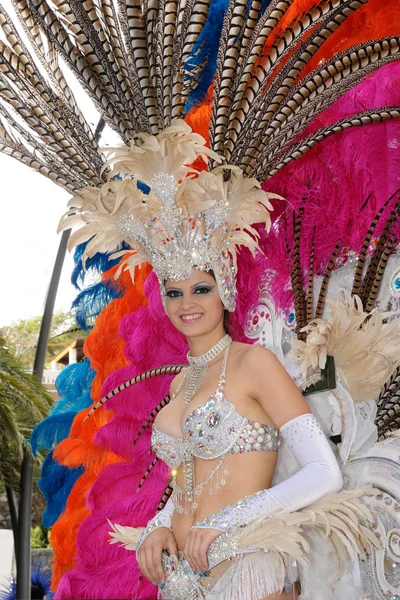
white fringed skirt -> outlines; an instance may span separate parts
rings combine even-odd
[[[286,574],[282,569],[282,562],[276,553],[270,552],[257,551],[240,554],[221,562],[210,570],[207,576],[200,577],[193,572],[184,556],[181,552],[179,560],[163,555],[163,564],[166,581],[165,586],[159,590],[158,599],[163,600],[263,600],[268,596],[276,592],[281,592],[285,581],[289,584]]]

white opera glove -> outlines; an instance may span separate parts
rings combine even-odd
[[[151,532],[158,528],[165,527],[171,529],[172,518],[174,511],[174,505],[173,500],[171,495],[164,508],[160,511],[148,522],[146,527],[142,533],[136,547],[136,551],[138,551],[140,546]]]
[[[287,444],[300,465],[301,469],[291,477],[269,489],[259,491],[233,504],[223,508],[216,513],[194,524],[193,527],[218,529],[223,532],[239,526],[243,526],[260,517],[269,515],[278,509],[290,512],[298,510],[315,502],[330,492],[339,491],[343,485],[343,480],[340,468],[327,438],[323,432],[318,422],[312,414],[306,414],[292,420],[283,425],[280,430],[280,436]]]

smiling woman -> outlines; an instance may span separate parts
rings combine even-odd
[[[112,276],[129,270],[133,285],[121,283],[121,302],[114,301],[96,322],[91,343],[91,365],[96,371],[90,415],[78,413],[68,436],[53,452],[63,467],[85,469],[71,491],[63,476],[46,478],[53,498],[59,505],[59,488],[72,492],[51,536],[56,552],[54,584],[58,598],[161,598],[165,600],[262,600],[294,595],[298,562],[302,586],[301,600],[381,600],[398,595],[391,559],[400,562],[392,533],[400,528],[398,520],[386,515],[376,523],[384,548],[375,556],[371,548],[379,542],[371,529],[374,517],[393,502],[380,494],[373,515],[363,490],[337,492],[343,482],[333,451],[299,390],[273,354],[249,342],[239,328],[253,322],[252,335],[271,333],[272,345],[283,359],[295,327],[299,338],[297,346],[305,383],[317,386],[320,372],[308,374],[308,365],[323,367],[332,323],[311,323],[322,318],[331,273],[358,260],[351,294],[360,296],[367,332],[372,337],[379,320],[372,306],[393,306],[377,298],[385,268],[397,248],[398,168],[400,161],[399,31],[398,0],[141,0],[80,2],[76,0],[0,1],[0,151],[30,166],[73,195],[59,229],[74,229],[69,248],[81,246],[83,268],[107,256],[119,261]],[[368,380],[378,393],[382,381],[385,428],[397,419],[392,398],[399,361],[382,357],[383,369],[377,368],[380,349],[395,346],[384,334],[374,337],[379,350],[353,355],[354,381]],[[24,209],[4,220],[13,237],[3,253],[14,267],[23,264],[20,280],[33,273],[35,261],[20,224],[35,223],[45,212],[41,200],[42,186],[32,185],[25,195],[37,211],[31,220]],[[348,378],[338,370],[342,422],[340,455],[345,461],[353,454],[356,426]],[[271,200],[276,210],[268,258],[271,298],[252,308],[260,281],[260,234],[270,229]],[[347,349],[359,346],[360,315],[341,307],[336,323],[356,322],[353,343],[341,340]],[[165,396],[167,381],[155,376],[179,372],[188,345],[188,366],[171,382],[171,401]],[[22,180],[7,173],[1,184],[12,185],[6,199],[21,195]],[[114,533],[109,546],[108,523],[115,518],[134,531]],[[357,556],[371,550],[360,577]],[[236,282],[251,279],[251,299]],[[94,292],[94,307],[103,306],[103,294]],[[322,283],[314,313],[315,282]],[[329,582],[333,564],[338,566],[334,585]],[[280,191],[288,201],[268,192],[264,189]],[[359,232],[367,223],[368,233],[364,240]],[[107,399],[109,411],[96,411]],[[105,127],[99,140],[98,117]],[[108,393],[97,402],[101,386]],[[378,222],[386,209],[392,216]],[[139,528],[146,527],[137,547]],[[14,252],[24,247],[22,261]],[[35,278],[29,291],[39,289]],[[301,284],[308,273],[307,291]]]
[[[329,443],[304,398],[278,359],[263,347],[233,340],[224,327],[225,313],[234,314],[237,309],[237,251],[242,245],[252,251],[255,264],[261,256],[258,233],[250,223],[269,225],[269,195],[260,189],[257,180],[247,180],[240,169],[222,168],[199,172],[187,167],[188,157],[220,160],[185,123],[177,121],[157,136],[141,134],[141,142],[112,152],[109,164],[113,166],[108,184],[99,192],[90,186],[72,200],[63,227],[81,220],[84,226],[71,236],[71,245],[89,240],[82,259],[103,248],[106,230],[115,243],[125,241],[134,250],[125,252],[118,272],[127,267],[134,277],[136,266],[149,261],[157,277],[163,307],[173,326],[187,338],[189,364],[171,381],[170,402],[154,411],[151,442],[157,456],[171,471],[172,496],[141,533],[139,541],[136,529],[127,547],[136,549],[141,574],[159,587],[159,598],[166,600],[210,599],[229,600],[293,599],[297,597],[297,576],[288,569],[293,555],[303,562],[307,543],[291,525],[290,512],[303,519],[301,509],[342,488],[342,474]],[[301,467],[297,473],[274,486],[273,482],[280,440],[288,446]],[[372,542],[359,526],[360,517],[369,519],[364,510],[359,515],[346,495],[346,508],[352,516],[345,526],[354,528],[360,553]],[[335,531],[340,493],[330,513],[330,505],[320,508],[323,523]],[[286,533],[271,540],[270,531],[276,527],[275,511],[282,511],[279,523]],[[342,533],[335,538],[341,557],[349,554],[349,546]],[[123,528],[116,525],[112,541],[126,543],[132,532],[118,537]],[[143,195],[136,184],[150,176],[148,195]],[[151,160],[160,167],[156,173],[147,171]],[[355,491],[356,503],[363,491]]]
[[[165,281],[167,313],[176,328],[185,335],[196,336],[196,332],[203,333],[209,331],[215,331],[215,341],[210,347],[214,345],[221,336],[221,324],[223,329],[225,310],[219,294],[215,278],[213,273],[194,269],[191,278],[178,283],[170,280]],[[203,354],[206,349],[198,353]]]
[[[217,539],[226,544],[226,538],[262,514],[269,514],[277,508],[298,509],[329,491],[340,489],[342,482],[339,468],[326,440],[309,411],[307,404],[275,357],[265,349],[232,341],[224,329],[224,308],[213,274],[193,268],[190,278],[179,281],[165,280],[167,314],[176,328],[186,336],[190,350],[188,357],[190,366],[175,378],[171,385],[171,401],[159,414],[153,426],[152,445],[157,454],[172,470],[173,494],[163,512],[148,527],[139,545],[138,558],[143,575],[163,588],[163,597],[172,599],[173,579],[166,576],[172,568],[162,550],[180,557],[182,570],[189,567],[203,592],[218,593],[220,599],[242,598],[245,589],[247,598],[294,598],[295,590],[289,595],[280,590],[285,581],[284,574],[270,562],[270,556],[263,553],[248,555],[245,550],[228,555],[218,550]],[[310,432],[310,447],[304,458],[304,475],[293,482],[288,481],[271,489],[279,444],[278,427],[286,427],[293,436],[299,427],[303,444],[305,433]],[[294,485],[302,498],[293,504]],[[319,458],[319,465],[312,464],[314,451]],[[238,573],[247,569],[249,573],[238,580]]]

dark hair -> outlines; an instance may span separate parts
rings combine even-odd
[[[225,333],[230,334],[230,314],[228,310],[226,309],[224,309],[223,324],[223,328],[224,326]]]

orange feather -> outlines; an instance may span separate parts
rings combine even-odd
[[[385,37],[398,35],[399,29],[399,0],[371,0],[355,12],[335,31],[322,46],[301,74],[302,76],[316,68],[320,62],[324,62],[330,59],[333,55],[350,47],[356,44]]]
[[[89,409],[82,410],[75,418],[69,436],[56,447],[54,454],[57,461],[70,468],[83,465],[86,470],[75,483],[68,498],[65,510],[60,516],[51,529],[51,544],[55,554],[53,566],[52,589],[56,591],[60,578],[74,567],[76,554],[76,539],[80,524],[90,515],[90,511],[86,506],[87,495],[102,469],[107,465],[123,460],[113,453],[97,447],[93,441],[96,432],[109,421],[113,413],[102,406],[87,422],[81,424]],[[134,285],[127,273],[123,273],[118,281],[119,288],[123,290],[125,295],[112,301],[101,313],[96,320],[95,326],[84,345],[85,354],[90,358],[92,368],[97,372],[93,381],[91,397],[95,403],[101,398],[101,390],[107,376],[128,363],[124,353],[125,343],[118,335],[119,324],[123,316],[137,310],[142,306],[148,305],[144,292],[144,285],[151,268],[149,264],[136,269]],[[104,274],[103,280],[112,280],[117,267],[115,267]]]

